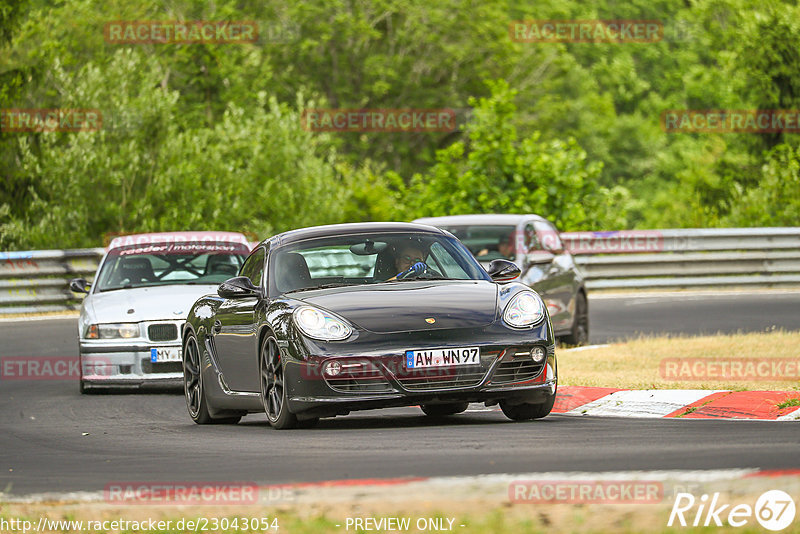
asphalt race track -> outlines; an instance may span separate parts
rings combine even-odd
[[[81,396],[72,381],[1,381],[0,386],[0,490],[13,495],[80,490],[101,491],[108,483],[142,481],[245,481],[263,484],[328,480],[418,476],[442,476],[553,471],[581,471],[750,468],[777,469],[800,468],[800,434],[796,424],[771,422],[602,418],[555,415],[532,423],[511,423],[498,410],[472,411],[446,420],[432,421],[415,408],[364,412],[322,421],[316,429],[279,432],[270,430],[263,415],[249,415],[239,425],[200,427],[189,421],[182,394],[144,393]],[[722,294],[689,301],[690,297],[605,297],[590,301],[593,343],[649,332],[696,333],[764,330],[773,326],[797,330],[800,293]],[[0,356],[76,356],[75,318],[0,323]]]
[[[604,296],[590,297],[590,343],[602,343],[632,337],[641,334],[682,334],[695,336],[705,334],[767,331],[775,328],[793,331],[800,330],[800,291],[757,291],[753,292],[696,292],[685,294],[676,293],[631,295],[626,297]]]

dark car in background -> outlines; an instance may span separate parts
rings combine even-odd
[[[197,424],[236,422],[246,413],[265,412],[272,427],[279,429],[313,425],[321,417],[344,415],[353,410],[419,405],[428,416],[444,416],[463,412],[471,401],[500,406],[506,416],[514,420],[538,419],[550,413],[556,396],[557,374],[554,338],[546,308],[540,296],[515,280],[520,271],[513,263],[498,258],[485,271],[465,247],[450,234],[434,227],[407,223],[364,223],[323,226],[285,232],[260,243],[245,261],[238,275],[220,285],[217,294],[200,298],[192,308],[182,334],[184,379],[188,413]]]
[[[480,215],[462,215],[422,218],[413,222],[431,225],[444,229],[456,236],[485,267],[492,261],[499,258],[511,260],[519,266],[522,273],[519,280],[533,289],[542,296],[547,305],[556,335],[569,345],[584,345],[588,342],[589,330],[588,303],[584,275],[576,264],[573,257],[565,247],[558,231],[554,225],[542,217],[534,214],[523,215],[507,214],[484,214]]]

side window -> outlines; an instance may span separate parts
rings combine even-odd
[[[260,248],[248,257],[241,269],[240,276],[247,276],[255,286],[260,286],[262,281],[262,275],[264,268],[265,253],[263,248]]]
[[[554,226],[546,222],[538,221],[534,223],[535,225],[537,238],[541,244],[542,249],[558,254],[564,252],[564,247],[559,235],[559,233]]]
[[[523,231],[524,249],[523,253],[527,253],[538,250],[542,250],[541,243],[533,223],[527,223]]]
[[[437,265],[441,269],[444,276],[452,278],[465,279],[469,277],[462,267],[457,262],[449,252],[439,243],[435,241],[430,248],[430,256],[426,261],[430,266],[430,259],[433,258]]]

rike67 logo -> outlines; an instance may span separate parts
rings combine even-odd
[[[747,504],[723,504],[719,502],[720,493],[714,493],[709,502],[709,495],[703,494],[698,500],[691,493],[677,493],[667,524],[671,528],[676,522],[681,526],[715,526],[722,527],[724,522],[733,527],[741,527],[746,525],[754,519],[764,528],[771,531],[779,531],[785,529],[793,522],[796,511],[795,503],[791,496],[782,490],[771,490],[762,494],[756,501],[754,506]]]

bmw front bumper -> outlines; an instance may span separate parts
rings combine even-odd
[[[117,340],[113,343],[102,341],[80,340],[80,358],[81,380],[85,387],[134,387],[146,385],[181,386],[183,380],[182,361],[153,362],[151,348],[181,350],[180,341],[149,343],[121,343]]]

